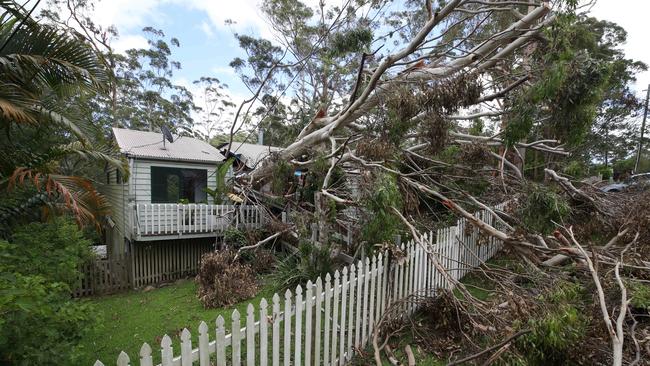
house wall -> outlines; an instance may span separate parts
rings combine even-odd
[[[128,201],[129,187],[128,183],[126,182],[120,184],[116,183],[117,173],[116,168],[110,167],[107,173],[108,184],[105,180],[97,189],[107,198],[111,206],[110,218],[115,226],[106,225],[104,229],[106,230],[106,243],[109,256],[112,256],[124,253],[126,249],[124,241],[124,237],[129,237],[130,226],[128,213],[126,209]]]
[[[138,204],[147,203],[151,203],[151,167],[154,166],[180,168],[203,169],[207,169],[207,186],[211,189],[215,189],[217,184],[215,171],[218,165],[214,164],[204,163],[176,162],[144,159],[138,158],[130,158],[131,163],[130,190],[131,194],[129,198],[130,201]],[[212,203],[212,199],[208,196],[208,203]]]

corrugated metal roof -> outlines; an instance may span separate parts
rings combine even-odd
[[[250,168],[254,168],[260,161],[274,152],[282,150],[282,148],[273,146],[254,144],[235,142],[233,142],[231,150],[233,154],[241,154],[242,158],[241,160]]]
[[[163,147],[163,138],[162,133],[154,132],[140,131],[118,128],[113,128],[113,133],[121,152],[130,156],[132,156],[155,159],[204,162],[212,162],[217,163],[223,161],[225,158],[217,149],[208,143],[199,139],[182,136],[176,137],[173,143],[166,142],[165,147]]]

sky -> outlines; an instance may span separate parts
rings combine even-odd
[[[173,81],[188,88],[196,94],[198,90],[191,83],[202,76],[216,77],[230,86],[230,92],[234,102],[238,102],[250,95],[228,64],[233,58],[243,55],[233,35],[235,32],[270,37],[272,33],[259,8],[260,0],[98,0],[95,6],[95,21],[104,26],[115,25],[121,35],[113,43],[114,49],[121,51],[131,48],[146,47],[147,43],[141,32],[143,27],[148,26],[163,30],[167,38],[175,37],[179,39],[181,48],[174,50],[172,57],[181,63],[182,69],[177,71]],[[647,15],[650,10],[650,0],[597,0],[591,9],[592,16],[614,22],[624,27],[628,32],[628,42],[622,46],[628,57],[650,64],[650,48],[648,44]],[[650,71],[639,75],[635,89],[638,95],[642,95],[650,82]],[[343,2],[343,0],[327,0],[328,4],[335,5]],[[226,20],[233,20],[234,24],[226,26]],[[317,3],[317,0],[307,0],[306,3]]]

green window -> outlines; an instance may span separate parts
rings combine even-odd
[[[207,170],[203,169],[191,169],[179,168],[161,167],[151,166],[151,203],[176,203],[186,200],[191,203],[207,202],[206,190],[207,186]]]

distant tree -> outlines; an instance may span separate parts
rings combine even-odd
[[[196,131],[204,140],[209,141],[218,133],[225,133],[225,128],[227,128],[233,116],[233,109],[235,106],[227,92],[228,85],[223,83],[219,79],[212,77],[201,77],[193,82],[194,85],[201,87],[202,93],[203,106],[197,106],[196,109],[199,116],[200,120],[196,122]]]
[[[172,47],[181,47],[178,39],[173,37],[169,39],[169,43],[164,40],[164,32],[150,27],[146,27],[142,30],[148,38],[148,48],[127,50],[125,56],[119,55],[116,71],[116,75],[118,82],[118,103],[121,107],[116,112],[115,118],[125,127],[142,130],[146,129],[150,131],[158,130],[162,125],[166,125],[178,133],[192,134],[194,125],[191,113],[196,109],[192,95],[188,89],[182,86],[174,84],[171,80],[175,71],[181,69],[181,64],[171,59]]]

